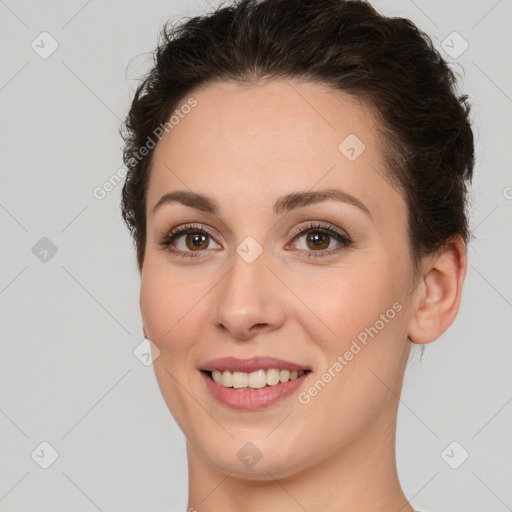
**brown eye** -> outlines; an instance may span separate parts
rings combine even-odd
[[[306,240],[309,247],[313,249],[319,249],[321,250],[326,249],[329,245],[329,236],[323,233],[317,232],[308,232]]]
[[[323,225],[314,223],[307,226],[296,234],[294,238],[298,240],[304,238],[304,242],[297,244],[299,251],[306,253],[306,257],[324,257],[332,255],[346,248],[352,244],[352,240],[348,236]],[[334,248],[330,243],[334,241]]]
[[[210,243],[213,239],[209,232],[203,228],[192,225],[183,225],[172,230],[156,243],[170,252],[179,256],[192,257],[199,256],[201,252],[205,252],[206,249],[210,248]]]
[[[209,246],[208,238],[208,234],[198,233],[190,233],[186,234],[185,241],[186,246],[193,251],[201,249],[205,249]],[[175,237],[178,238],[180,237]]]

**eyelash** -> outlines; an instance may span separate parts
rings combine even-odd
[[[310,223],[293,235],[292,240],[310,232],[320,233],[331,237],[341,243],[336,248],[327,250],[311,251],[306,251],[308,254],[307,258],[316,257],[327,257],[339,252],[353,243],[351,239],[346,235],[332,229],[325,225],[317,223]],[[176,238],[185,234],[204,234],[214,239],[212,234],[205,228],[196,224],[186,224],[173,229],[156,242],[164,249],[171,253],[181,257],[187,257],[191,258],[200,257],[199,253],[205,251],[183,251],[172,249],[169,246],[174,242]]]

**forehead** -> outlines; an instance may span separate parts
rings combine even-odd
[[[247,85],[224,82],[212,84],[185,97],[176,108],[190,102],[191,96],[196,104],[162,137],[154,152],[146,208],[151,209],[163,193],[176,189],[193,191],[217,196],[219,202],[247,201],[260,209],[265,198],[273,203],[273,199],[294,190],[309,190],[313,188],[341,187],[360,198],[379,215],[379,197],[389,206],[392,200],[399,202],[399,197],[391,197],[396,193],[385,178],[385,164],[381,150],[382,140],[373,114],[364,104],[353,97],[320,84],[287,79]]]
[[[381,142],[373,114],[367,106],[355,97],[320,84],[287,79],[282,79],[249,84],[240,84],[229,82],[214,83],[190,94],[177,105],[177,111],[193,97],[197,105],[188,114],[181,117],[171,131],[176,146],[186,142],[186,147],[193,145],[219,157],[226,152],[215,149],[223,144],[227,145],[234,140],[243,141],[243,148],[232,147],[228,155],[231,159],[238,150],[248,151],[261,157],[268,155],[273,157],[281,155],[288,160],[299,154],[304,154],[309,147],[312,151],[330,148],[337,155],[339,142],[347,135],[355,134],[369,146],[375,147]]]

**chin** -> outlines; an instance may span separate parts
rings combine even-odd
[[[299,443],[292,443],[288,437],[288,443],[284,442],[284,438],[277,436],[273,439],[265,439],[269,431],[257,436],[252,436],[243,431],[238,435],[234,434],[233,438],[220,443],[218,438],[207,441],[203,440],[201,444],[208,443],[202,451],[209,460],[210,464],[220,471],[230,476],[250,480],[269,480],[269,478],[287,478],[307,468],[305,453],[298,453],[298,446],[305,447]]]

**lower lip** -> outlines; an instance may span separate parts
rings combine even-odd
[[[255,410],[262,409],[269,406],[290,395],[303,383],[304,379],[310,372],[307,372],[294,380],[258,389],[251,389],[243,390],[235,388],[229,388],[217,383],[211,379],[208,373],[201,371],[202,376],[210,393],[221,403],[234,409],[245,410]]]

